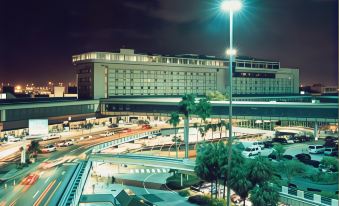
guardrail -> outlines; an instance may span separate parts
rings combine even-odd
[[[160,130],[153,130],[155,131],[150,131],[142,133],[136,134],[130,136],[124,137],[114,140],[100,144],[97,145],[93,147],[92,152],[93,153],[97,153],[108,148],[119,145],[125,143],[129,142],[143,138],[159,133],[160,133]]]
[[[288,204],[295,205],[313,206],[338,206],[338,201],[337,199],[333,199],[316,194],[315,194],[311,192],[298,190],[296,188],[292,188],[284,186],[282,186],[281,189],[280,193],[280,197],[283,202]]]
[[[78,166],[71,179],[58,205],[59,206],[77,206],[79,202],[86,181],[91,167],[92,163],[91,161],[85,161],[87,162],[82,162],[78,164]]]

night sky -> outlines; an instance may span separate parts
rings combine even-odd
[[[75,82],[75,72],[71,60],[71,55],[91,51],[117,51],[122,47],[135,49],[137,53],[178,54],[191,53],[222,56],[228,44],[228,17],[220,12],[218,5],[219,0],[58,0],[54,1],[42,0],[25,1],[13,0],[0,0],[0,82],[46,84],[47,81]],[[337,85],[338,69],[337,61],[338,33],[337,0],[245,0],[243,10],[235,15],[235,45],[240,55],[251,56],[259,58],[277,60],[281,62],[282,67],[300,68],[301,84],[322,83],[326,85]]]

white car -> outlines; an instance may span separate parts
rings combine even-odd
[[[309,153],[314,154],[322,153],[326,150],[325,149],[323,145],[309,145],[308,149]]]
[[[53,145],[48,145],[46,146],[40,150],[44,153],[52,152],[56,151],[56,147]]]
[[[74,145],[74,142],[71,140],[67,140],[60,142],[56,145],[60,147],[65,147],[69,146]]]
[[[250,157],[258,155],[262,154],[261,153],[261,147],[259,146],[249,146],[251,147],[247,147],[242,153],[243,156],[246,157]]]
[[[42,137],[43,142],[44,141],[54,139],[61,138],[61,135],[59,134],[50,134],[50,135]]]
[[[106,137],[114,135],[114,132],[108,132],[100,134],[101,137]]]
[[[7,136],[7,142],[16,142],[21,141],[21,139],[13,136]]]

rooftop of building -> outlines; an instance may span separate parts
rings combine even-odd
[[[147,53],[137,53],[132,49],[120,49],[120,51],[112,52],[88,52],[76,55],[72,57],[73,62],[76,62],[88,60],[93,60],[116,61],[126,61],[149,62],[164,63],[187,64],[192,64],[212,66],[226,66],[229,60],[228,58],[222,57],[218,57],[209,55],[191,54],[179,54],[175,55]],[[246,63],[251,62],[274,65],[271,68],[277,69],[280,67],[280,62],[273,60],[261,59],[248,56],[236,56],[236,62],[241,62]],[[258,64],[258,68],[268,68],[270,69],[270,67],[264,65],[261,67]]]

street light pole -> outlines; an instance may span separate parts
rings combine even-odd
[[[233,70],[233,57],[235,54],[235,50],[233,50],[233,17],[234,11],[236,11],[240,9],[242,5],[240,0],[226,0],[222,2],[221,6],[221,10],[229,12],[230,24],[230,33],[230,37],[229,42],[230,40],[229,57],[229,109],[229,136],[227,144],[228,144],[228,157],[227,178],[227,206],[230,206],[230,179],[232,155],[232,143],[233,139],[232,124],[232,94],[233,86],[232,82]]]
[[[233,73],[233,12],[231,9],[229,13],[230,23],[230,44],[229,63],[229,129],[228,148],[228,159],[227,178],[227,206],[231,205],[230,204],[230,181],[231,165],[232,145],[233,138],[232,131],[232,113],[233,115],[232,108],[232,96],[233,86],[232,82],[233,78],[232,79]]]

